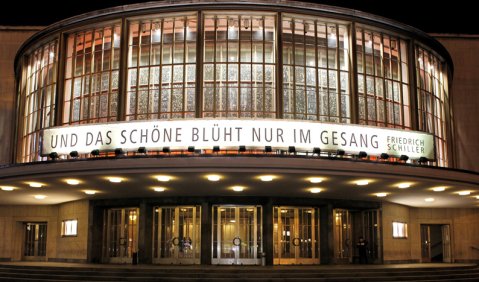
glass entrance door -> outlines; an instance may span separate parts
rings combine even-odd
[[[111,209],[107,210],[105,219],[106,223],[106,227],[105,231],[106,239],[104,243],[105,248],[104,257],[105,262],[114,263],[131,263],[134,256],[136,257],[138,250],[138,232],[139,210],[138,208],[120,208],[116,209]]]
[[[420,224],[421,240],[421,262],[425,263],[432,262],[451,262],[451,256],[450,233],[450,226],[447,224]]]
[[[338,263],[348,263],[352,262],[352,255],[353,251],[352,240],[352,223],[351,214],[348,210],[340,209],[333,209],[334,239],[334,243],[335,261]]]
[[[23,259],[28,260],[40,261],[46,259],[46,253],[47,231],[47,223],[25,223],[24,226],[24,235],[25,233],[24,242]]]
[[[213,255],[212,264],[248,265],[253,265],[260,264],[259,254],[262,252],[262,211],[260,206],[213,206]]]
[[[293,207],[274,207],[274,225],[273,229],[274,253],[274,264],[319,264],[319,255],[318,240],[319,234],[318,221],[318,209],[313,208]]]
[[[200,264],[200,252],[201,246],[200,233],[201,219],[200,206],[181,206],[177,207],[156,207],[154,219],[154,263],[165,264]]]

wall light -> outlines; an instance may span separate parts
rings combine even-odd
[[[313,150],[313,156],[315,154],[319,156],[320,156],[321,152],[321,149],[318,147],[314,147]]]
[[[65,182],[70,185],[76,185],[80,184],[80,181],[76,179],[65,179]]]
[[[171,153],[170,147],[163,147],[162,150],[163,153],[169,153],[167,154]]]
[[[265,146],[264,151],[266,153],[271,153],[272,151],[272,147],[270,146]]]
[[[4,191],[12,191],[16,189],[15,187],[11,186],[0,186],[0,189]]]
[[[320,193],[322,190],[321,188],[313,187],[315,188],[310,188],[310,192],[314,194]]]
[[[95,149],[91,151],[91,155],[94,156],[99,156],[100,155],[100,151],[97,149]]]
[[[116,157],[118,157],[124,155],[124,150],[123,152],[122,148],[116,148],[114,152]]]
[[[147,149],[144,147],[139,147],[137,151],[138,153],[142,154],[146,154],[147,153]]]
[[[264,182],[269,182],[275,179],[276,177],[272,175],[261,175],[263,176],[259,176],[259,179]]]
[[[336,156],[344,156],[345,155],[345,151],[341,149],[338,149],[336,152]]]
[[[242,153],[240,152],[246,152],[246,146],[242,145],[240,145],[238,149],[238,152]]]
[[[187,151],[191,153],[194,153],[195,151],[195,146],[188,146],[188,147]]]
[[[236,192],[241,192],[243,191],[245,187],[241,186],[232,186],[231,189]]]
[[[57,152],[51,152],[49,155],[49,157],[53,160],[55,160],[59,158],[59,156]]]
[[[399,183],[397,187],[401,189],[403,189],[410,188],[411,184],[412,183]]]
[[[400,161],[404,161],[405,162],[409,160],[409,156],[405,155],[401,155],[399,158]]]
[[[321,183],[323,180],[323,178],[317,177],[312,177],[308,178],[309,182],[314,183]]]
[[[435,192],[441,192],[446,190],[446,187],[441,186],[439,187],[435,187],[431,189]]]
[[[390,155],[389,157],[389,154],[385,153],[381,153],[380,158],[381,159],[385,160],[389,159]]]
[[[108,180],[113,183],[120,183],[125,179],[118,177],[107,177]]]
[[[78,158],[79,156],[79,155],[78,151],[72,151],[69,153],[70,157],[74,158]]]
[[[161,182],[167,182],[171,180],[172,178],[171,176],[165,175],[158,175],[154,177],[156,178],[156,179]]]
[[[209,174],[211,175],[207,175],[206,178],[210,181],[215,182],[220,180],[221,178],[221,176],[216,174]]]
[[[355,184],[359,186],[364,186],[369,184],[369,180],[358,180],[354,182],[356,183]]]
[[[218,153],[220,150],[220,146],[213,146],[213,152],[214,152]]]
[[[369,155],[364,151],[360,151],[358,154],[358,158],[365,158]]]

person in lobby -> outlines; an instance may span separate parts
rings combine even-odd
[[[363,238],[365,237],[360,236],[359,239],[358,243],[357,241],[356,247],[358,248],[359,256],[359,263],[362,264],[366,264],[368,263],[367,250],[367,246],[368,242]]]

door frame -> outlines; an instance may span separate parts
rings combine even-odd
[[[441,226],[441,234],[443,253],[443,263],[449,263],[453,262],[453,248],[452,244],[453,242],[452,238],[453,236],[452,227],[452,223],[448,222],[439,222],[441,223],[433,222],[420,222],[419,225],[419,238],[420,252],[419,254],[421,263],[430,263],[432,258],[431,255],[431,247],[429,243],[428,246],[429,259],[423,256],[424,241],[423,232],[424,228],[422,227],[427,227],[428,237],[429,242],[430,240],[430,226],[434,225],[435,226]],[[447,232],[448,238],[444,238],[446,234]]]
[[[22,235],[21,256],[21,260],[24,261],[47,261],[48,233],[48,222],[46,221],[25,221],[20,223],[22,223]],[[38,255],[38,241],[40,240],[35,240],[35,246],[34,250],[35,254],[34,256],[26,256],[25,254],[26,234],[27,236],[26,227],[29,223],[30,224],[35,226],[44,225],[46,226],[45,235],[45,255],[41,256]]]
[[[110,212],[114,210],[120,210],[121,214],[120,225],[124,226],[128,215],[127,212],[129,210],[136,210],[136,235],[136,253],[138,253],[139,236],[140,216],[140,207],[114,207],[105,209],[104,226],[104,239],[103,246],[104,250],[102,260],[104,263],[121,264],[131,264],[133,261],[133,250],[130,258],[128,255],[128,242],[126,243],[127,255],[125,256],[114,257],[110,257],[109,253],[110,235],[110,228],[111,224],[110,219]],[[120,235],[120,240],[126,240],[126,238],[121,238],[122,235]],[[122,228],[121,232],[124,232],[124,228]]]
[[[293,225],[293,231],[294,235],[293,241],[298,239],[301,240],[300,236],[299,225],[299,211],[302,209],[312,209],[312,236],[311,240],[314,242],[312,248],[312,253],[313,258],[300,258],[300,245],[296,245],[292,242],[294,246],[295,254],[295,258],[281,258],[281,243],[274,240],[275,237],[273,233],[273,246],[278,248],[279,257],[275,258],[273,253],[273,263],[277,265],[311,264],[320,264],[320,253],[319,244],[320,240],[319,223],[319,208],[317,208],[306,206],[273,206],[273,217],[275,214],[274,209],[278,209],[277,216],[278,214],[277,225],[278,223],[277,231],[278,233],[276,237],[279,241],[282,224],[281,219],[281,211],[286,209],[293,210],[294,214]],[[273,223],[275,219],[273,218]],[[273,232],[274,234],[274,227]]]
[[[153,207],[153,213],[154,217],[156,217],[153,221],[153,228],[152,241],[155,245],[155,222],[158,226],[158,230],[157,237],[158,235],[157,247],[159,252],[161,241],[161,234],[162,230],[161,221],[161,217],[162,209],[172,208],[176,211],[182,208],[193,208],[193,228],[196,228],[196,224],[199,227],[197,231],[199,233],[193,236],[199,238],[195,245],[195,249],[192,250],[194,255],[198,250],[199,258],[178,258],[178,244],[175,245],[175,258],[159,258],[160,254],[156,259],[152,254],[153,262],[155,264],[200,264],[201,256],[201,205],[181,205],[177,206],[157,206]],[[179,212],[175,212],[175,224],[176,234],[179,230]],[[197,218],[200,222],[196,223]],[[175,237],[180,240],[179,236]],[[197,215],[197,207],[199,213]],[[152,253],[154,250],[152,247]],[[158,212],[155,210],[158,209]]]
[[[261,262],[259,255],[263,248],[263,221],[263,213],[262,206],[258,205],[220,205],[212,205],[212,212],[211,216],[212,222],[212,235],[211,233],[212,241],[211,247],[212,255],[212,264],[233,265],[259,265]],[[238,250],[242,242],[238,235],[240,227],[239,214],[241,208],[254,208],[254,239],[253,246],[254,244],[253,258],[239,258],[239,252]],[[235,208],[235,232],[236,236],[233,243],[235,246],[235,258],[221,258],[221,227],[220,222],[221,216],[220,209],[223,208]],[[214,235],[216,231],[217,241],[216,251],[217,257],[213,257],[214,251]],[[214,210],[218,209],[217,217],[216,220]],[[261,239],[261,244],[258,244],[258,234]],[[235,245],[238,240],[235,239],[239,239],[239,245]],[[217,226],[215,231],[215,221]]]

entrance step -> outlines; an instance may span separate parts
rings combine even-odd
[[[63,267],[58,263],[51,265],[47,263],[26,264],[18,263],[1,263],[0,268],[0,281],[139,281],[223,281],[227,280],[234,281],[323,281],[327,282],[354,281],[420,281],[424,282],[437,281],[479,281],[479,266],[472,265],[437,264],[437,268],[433,266],[422,267],[418,265],[401,265],[393,266],[389,265],[345,266],[276,266],[272,267],[226,266],[167,266],[95,265],[81,264],[74,266],[67,264]]]

